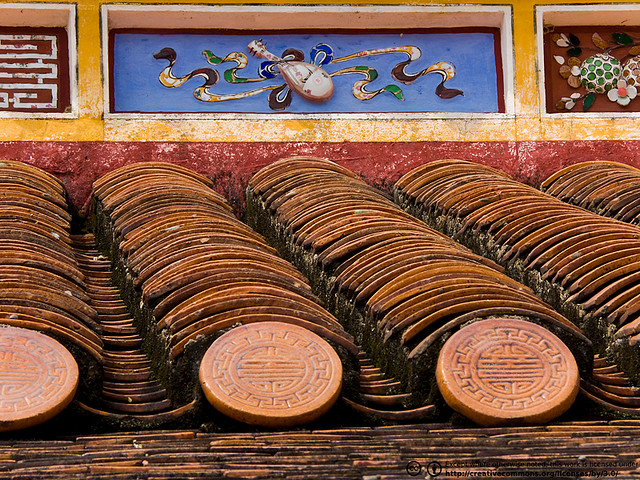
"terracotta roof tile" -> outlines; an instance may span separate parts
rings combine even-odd
[[[573,403],[578,393],[580,380],[575,359],[564,343],[544,327],[516,319],[500,318],[479,321],[464,327],[447,340],[439,354],[436,375],[439,388],[446,402],[455,410],[482,425],[514,424],[528,424],[545,423],[563,414]]]
[[[446,467],[461,461],[475,462],[473,470],[519,472],[528,467],[547,472],[550,460],[566,471],[578,471],[580,462],[615,460],[618,478],[628,478],[640,465],[633,465],[640,424],[638,420],[598,421],[570,409],[565,418],[584,418],[540,427],[461,428],[450,423],[412,424],[375,428],[358,426],[430,418],[439,410],[429,401],[416,401],[402,364],[378,349],[400,339],[413,349],[417,340],[437,352],[443,339],[468,321],[506,313],[537,321],[581,342],[580,334],[527,288],[506,276],[513,267],[476,255],[392,205],[389,196],[361,182],[352,172],[323,160],[302,158],[274,163],[251,179],[250,186],[263,201],[266,214],[259,222],[271,241],[311,274],[312,282],[332,280],[316,291],[347,328],[320,306],[305,277],[275,256],[275,248],[236,219],[225,200],[211,190],[213,182],[183,168],[158,163],[130,165],[95,182],[95,200],[98,237],[71,234],[63,184],[47,174],[13,162],[0,163],[0,178],[11,199],[6,201],[6,220],[25,226],[0,232],[15,247],[0,257],[0,270],[8,301],[0,310],[34,329],[56,331],[82,365],[97,364],[106,377],[97,390],[87,374],[79,388],[86,395],[46,426],[0,440],[0,476],[63,478],[201,478],[407,478],[407,466],[412,460],[425,469],[434,459]],[[253,298],[260,298],[284,290],[282,306],[238,307],[239,318],[253,313],[283,317],[294,302],[301,316],[291,324],[302,322],[345,350],[341,357],[352,377],[340,405],[351,417],[340,417],[337,428],[333,417],[319,430],[238,433],[243,427],[206,416],[193,421],[199,400],[191,395],[175,395],[165,377],[154,380],[157,365],[172,365],[170,351],[150,359],[140,347],[163,350],[153,319],[154,312],[175,347],[206,332],[212,339],[233,325],[232,315],[206,326],[210,314],[180,323],[182,309],[191,313],[189,299],[208,299],[200,306],[212,309],[217,298]],[[582,292],[591,257],[602,268],[619,258],[614,243],[635,236],[630,229],[602,230],[602,248],[571,264],[572,240],[585,238],[578,251],[588,247],[587,234],[598,221],[577,223],[571,231],[532,228],[552,220],[570,225],[558,203],[549,208],[538,192],[526,191],[524,208],[518,204],[523,188],[496,170],[453,160],[416,169],[398,182],[423,198],[426,211],[443,219],[442,212],[466,220],[465,229],[477,236],[487,231],[502,242],[516,245],[511,252],[550,279],[558,276]],[[582,392],[579,407],[638,415],[638,390],[620,366],[597,354],[593,362],[582,353]],[[48,297],[53,303],[32,316],[26,305],[11,305],[11,284],[41,286],[31,298],[42,299],[46,291],[70,291],[73,301],[60,303],[55,295]],[[612,283],[588,299],[590,312],[626,305],[634,296],[619,297]],[[352,307],[384,334],[368,346],[361,330],[340,313]],[[591,180],[590,207],[605,201],[596,196],[614,184],[621,199],[609,205],[611,211],[632,194],[618,183],[601,183]],[[120,430],[111,434],[74,436],[76,418],[91,418],[97,429]],[[227,433],[174,429],[125,433],[122,429],[201,424]],[[620,312],[619,338],[637,337],[634,316]],[[150,282],[174,262],[192,272],[168,277],[151,289]],[[31,224],[21,210],[27,208],[52,220],[42,222],[54,236]],[[195,362],[205,351],[173,349],[175,361]],[[417,276],[436,266],[437,293]],[[111,281],[111,264],[95,245],[114,256],[119,289]],[[226,250],[238,255],[207,263],[207,255]],[[518,305],[486,303],[487,297],[517,299]],[[453,301],[456,287],[467,293],[468,304]],[[62,427],[66,440],[51,439],[51,429]],[[424,319],[426,332],[414,327],[415,337],[403,334]],[[480,174],[491,188],[464,179]],[[417,313],[430,307],[436,315],[431,321]],[[244,283],[246,296],[239,290],[219,286]],[[490,202],[500,202],[501,214],[494,214]],[[483,249],[491,244],[476,242],[472,247]],[[19,266],[14,260],[16,252],[24,256]],[[83,328],[64,331],[74,322]],[[620,279],[619,289],[632,285]],[[46,262],[29,252],[44,254]],[[370,349],[366,354],[354,343]],[[244,262],[241,252],[251,252]],[[210,280],[220,273],[220,283]]]
[[[206,347],[218,336],[238,324],[269,320],[302,326],[322,336],[352,356],[352,368],[357,366],[355,355],[358,351],[352,340],[335,318],[320,306],[304,277],[287,262],[275,255],[275,251],[256,233],[233,216],[221,197],[215,201],[201,202],[194,206],[187,202],[196,191],[203,191],[203,199],[214,194],[208,185],[197,185],[198,180],[175,174],[171,169],[149,172],[145,164],[127,167],[96,183],[94,191],[97,210],[99,237],[114,244],[107,245],[127,275],[121,282],[124,292],[130,292],[127,301],[142,312],[139,320],[148,333],[145,340],[155,352],[155,364],[161,364],[170,383],[180,384],[182,391],[178,394],[178,404],[194,399],[198,400],[199,394],[191,386],[183,387],[189,362],[199,363],[204,351],[183,361],[185,350],[198,343]],[[173,192],[175,200],[183,193],[185,202],[174,202],[170,208],[146,192],[157,192],[158,199],[167,191]],[[168,387],[168,395],[175,399],[176,389]],[[145,202],[133,202],[137,196],[144,196]],[[136,209],[122,209],[124,204],[135,205]],[[173,369],[180,362],[184,363],[181,371]],[[193,234],[202,235],[202,241]]]
[[[76,259],[71,240],[71,217],[66,208],[65,191],[61,182],[47,173],[29,165],[11,161],[0,161],[0,182],[3,186],[0,202],[0,221],[4,226],[0,231],[0,278],[2,285],[0,292],[0,324],[40,331],[52,336],[72,352],[80,365],[80,381],[83,386],[93,388],[99,381],[103,345],[97,321],[97,313],[90,304],[85,288],[85,278]],[[83,394],[88,395],[87,388],[80,388]]]
[[[270,427],[287,427],[307,423],[320,417],[330,409],[339,397],[342,384],[342,363],[334,349],[320,337],[300,326],[271,321],[261,321],[235,328],[216,339],[206,352],[200,365],[199,378],[206,396],[217,409],[233,418],[247,423]]]
[[[424,469],[432,461],[437,461],[445,468],[453,469],[462,462],[468,462],[466,467],[456,467],[461,471],[539,472],[562,471],[566,473],[584,471],[586,465],[592,471],[615,470],[619,478],[630,478],[637,468],[635,455],[632,451],[638,443],[638,421],[564,423],[542,427],[482,428],[458,428],[445,423],[390,427],[337,429],[327,432],[313,431],[231,434],[215,434],[176,430],[151,433],[127,433],[82,437],[69,441],[22,442],[23,450],[16,452],[11,441],[0,441],[0,472],[10,473],[13,478],[26,478],[30,475],[47,473],[47,478],[68,478],[73,475],[96,478],[109,472],[115,478],[134,478],[137,474],[159,478],[182,478],[186,475],[210,478],[224,474],[241,478],[292,478],[313,479],[325,474],[335,478],[362,478],[379,475],[383,478],[407,479],[406,465],[411,461],[418,462]],[[593,467],[594,462],[612,462],[612,466]]]
[[[257,174],[258,180],[249,184],[247,205],[249,222],[277,245],[312,279],[321,279],[313,285],[344,324],[351,326],[369,354],[380,348],[395,354],[393,359],[375,359],[401,381],[403,392],[423,397],[408,402],[412,409],[430,408],[423,402],[436,392],[420,381],[434,376],[433,364],[428,359],[438,351],[449,330],[454,331],[466,322],[486,318],[515,315],[542,323],[573,338],[572,347],[581,357],[582,368],[588,371],[592,358],[583,356],[590,343],[577,327],[534,296],[530,290],[505,275],[495,263],[472,253],[399,209],[384,195],[353,176],[342,173],[326,160],[293,158],[279,161],[266,167]],[[301,213],[313,205],[317,215]],[[284,181],[268,181],[270,173]],[[366,334],[357,324],[364,321]],[[360,212],[368,212],[364,220]]]
[[[74,397],[78,384],[78,365],[67,349],[57,341],[36,331],[0,325],[0,376],[2,387],[2,394],[0,398],[0,432],[24,429],[45,422],[64,410]]]

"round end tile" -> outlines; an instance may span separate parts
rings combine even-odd
[[[485,426],[546,423],[565,412],[573,404],[579,389],[579,375],[576,361],[567,346],[551,332],[536,324],[526,321],[507,318],[499,318],[479,321],[462,328],[447,340],[439,355],[436,373],[437,382],[444,399],[450,407],[479,424]]]
[[[307,423],[320,417],[331,408],[339,396],[342,384],[342,364],[335,350],[324,340],[317,335],[299,326],[278,322],[258,322],[235,328],[219,337],[206,352],[201,363],[199,375],[201,385],[208,400],[217,410],[234,419],[246,423],[268,427],[288,427]]]
[[[0,431],[9,431],[22,429],[37,425],[51,419],[67,407],[74,397],[78,384],[78,367],[75,360],[66,348],[55,340],[38,332],[20,328],[0,326]]]

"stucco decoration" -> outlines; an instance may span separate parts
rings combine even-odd
[[[572,111],[585,112],[589,111],[610,112],[640,110],[640,102],[633,102],[637,96],[640,73],[640,29],[635,27],[610,27],[548,27],[548,32],[545,36],[547,75],[546,74],[548,109],[549,113]]]
[[[68,59],[66,31],[62,28],[49,29],[33,28],[0,28],[0,111],[17,112],[64,112],[70,109]]]
[[[256,35],[211,33],[193,34],[172,34],[125,32],[113,33],[113,112],[236,112],[269,113],[285,110],[292,113],[407,112],[498,112],[503,110],[500,76],[500,55],[496,45],[499,35],[498,29],[456,30],[384,32],[373,34],[303,32],[267,33]],[[157,73],[151,78],[150,69]]]

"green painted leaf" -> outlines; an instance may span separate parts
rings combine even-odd
[[[619,44],[622,45],[628,45],[633,43],[633,39],[627,34],[622,32],[616,32],[612,34],[613,39]]]
[[[567,54],[571,57],[576,57],[582,54],[582,49],[578,47],[574,47],[567,50]]]
[[[392,93],[397,98],[400,100],[404,100],[403,93],[401,89],[401,88],[396,85],[392,84],[386,86],[381,90],[386,91]]]
[[[209,50],[204,50],[202,53],[204,54],[207,60],[210,64],[217,65],[221,63],[222,63],[223,59],[219,57],[218,57]]]
[[[376,79],[378,77],[378,73],[376,69],[366,66],[358,66],[354,67],[355,70],[366,74],[367,78],[368,81],[372,81]]]
[[[235,69],[229,69],[224,71],[224,79],[229,83],[245,83],[249,80],[247,78],[237,77],[235,74]]]
[[[597,95],[593,92],[589,92],[584,98],[583,103],[583,111],[587,111],[593,104]]]

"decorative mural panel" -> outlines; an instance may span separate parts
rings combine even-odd
[[[0,112],[69,112],[70,106],[67,35],[64,28],[47,29],[31,28],[0,28]]]
[[[590,27],[578,26],[567,27],[547,26],[544,34],[546,101],[547,113],[586,112],[640,112],[640,99],[638,95],[640,87],[640,27],[621,26],[594,26]]]
[[[340,113],[437,112],[492,113],[504,111],[499,28],[397,31],[384,31],[373,34],[351,31],[328,32],[308,31],[263,32],[211,31],[206,32],[115,30],[110,31],[110,112],[181,113]]]

